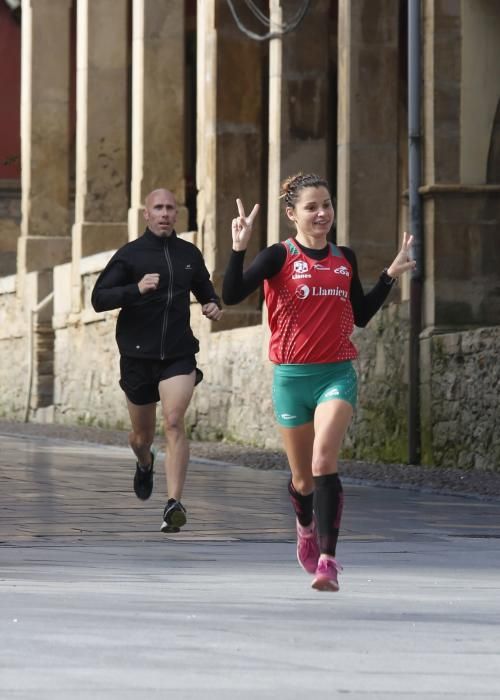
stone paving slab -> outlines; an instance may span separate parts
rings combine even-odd
[[[164,698],[173,694],[176,700],[254,698],[346,697],[366,700],[412,698],[439,699],[500,698],[500,504],[371,487],[348,486],[339,556],[345,567],[339,595],[312,592],[309,579],[296,565],[293,522],[286,496],[286,472],[264,472],[207,461],[191,463],[186,493],[189,521],[183,533],[166,537],[159,532],[165,483],[160,473],[150,502],[138,502],[131,489],[133,466],[128,449],[0,435],[1,516],[0,532],[0,697],[26,700]]]
[[[420,492],[438,493],[448,495],[460,495],[500,502],[500,468],[468,470],[421,465],[365,462],[344,459],[339,461],[343,478],[351,482],[396,488],[414,489]],[[71,425],[56,423],[27,423],[0,418],[0,434],[21,437],[39,436],[53,441],[60,439],[104,445],[122,446],[127,444],[128,430],[106,429],[88,425]],[[288,469],[288,463],[283,450],[264,449],[222,441],[211,442],[191,441],[191,454],[198,460],[207,459],[264,470]]]

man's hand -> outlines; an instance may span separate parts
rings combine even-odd
[[[410,260],[410,252],[413,236],[409,236],[405,231],[404,233],[402,247],[387,270],[388,275],[393,278],[397,278],[402,274],[407,271],[414,268],[416,264],[415,260]]]
[[[158,288],[159,284],[160,275],[157,273],[147,273],[138,283],[140,293],[143,294],[156,290]]]
[[[261,205],[255,204],[250,214],[246,217],[242,201],[238,198],[236,200],[239,216],[232,220],[232,230],[233,250],[238,251],[246,250],[252,231],[253,223]]]
[[[216,321],[220,320],[224,312],[218,307],[216,303],[210,301],[209,303],[202,305],[202,312],[208,319]]]

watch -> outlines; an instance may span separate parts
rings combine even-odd
[[[381,280],[388,286],[392,286],[397,283],[397,278],[392,277],[387,273],[388,268],[384,268],[384,269],[381,274]]]

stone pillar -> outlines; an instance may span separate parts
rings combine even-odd
[[[399,80],[398,65],[399,3],[392,0],[339,0],[338,146],[337,240],[353,247],[358,256],[362,281],[368,286],[377,280],[382,269],[392,261],[398,245],[398,100]]]
[[[17,267],[19,278],[18,291],[22,294],[23,281],[27,272],[46,269],[70,259],[71,253],[68,206],[69,192],[69,72],[70,0],[23,0],[22,9],[21,109],[22,208],[21,235],[18,241],[18,260]]]
[[[425,184],[450,183],[458,183],[460,178],[460,111],[461,89],[461,0],[450,0],[446,2],[439,0],[425,0],[423,7],[423,68],[424,164],[424,180]]]
[[[271,41],[269,71],[270,88],[269,105],[269,191],[267,244],[271,244],[287,238],[296,232],[284,212],[283,203],[278,201],[280,184],[284,178],[300,171],[305,173],[312,172],[327,178],[329,170],[328,155],[331,132],[328,120],[329,90],[329,41],[330,25],[329,0],[317,0],[310,8],[296,31]],[[285,0],[281,0],[280,7],[276,7],[276,22],[280,23],[279,14],[285,23],[290,17],[291,11]]]
[[[329,90],[329,41],[330,25],[329,12],[330,0],[316,0],[311,6],[297,30],[283,36],[282,79],[282,147],[281,160],[282,178],[300,171],[305,172],[313,172],[328,178],[328,144],[330,136],[330,126],[328,120]],[[282,0],[284,22],[290,18],[291,10],[287,5],[286,0]]]
[[[185,206],[185,150],[184,146],[185,92],[184,79],[185,61],[184,0],[133,0],[132,87],[132,158],[131,207],[129,211],[129,236],[132,240],[143,232],[145,224],[142,214],[142,205],[147,194],[157,188],[166,187],[175,194],[179,210],[176,228],[179,233],[187,230],[187,210]]]
[[[235,198],[240,197],[249,212],[255,202],[263,202],[265,157],[262,133],[262,44],[243,36],[236,26],[226,4],[215,0],[198,0],[198,26],[197,147],[198,225],[202,249],[216,288],[220,292],[223,275],[231,252],[231,220],[237,213]],[[228,309],[222,321],[214,327],[218,329],[246,323],[257,323],[260,319],[260,312],[254,312],[258,305],[258,298],[256,294],[235,309]],[[250,261],[261,247],[261,233],[265,224],[264,209],[256,221],[247,256]]]
[[[500,11],[497,3],[475,3],[458,0],[426,0],[423,4],[424,45],[423,49],[424,91],[424,180],[422,194],[424,199],[425,253],[424,323],[429,329],[458,326],[500,324],[500,296],[498,292],[500,281],[500,183],[487,183],[487,166],[489,134],[498,96],[497,83],[486,78],[480,92],[476,87],[477,75],[487,75],[492,63],[491,56],[498,56],[497,45],[488,30],[489,26],[500,26]],[[471,113],[482,114],[489,111],[490,120],[477,119],[474,123],[475,135],[471,125]],[[470,140],[477,138],[476,149],[471,151]]]
[[[73,259],[77,267],[81,257],[118,247],[127,241],[128,179],[128,29],[127,0],[106,0],[100,3],[89,0],[78,0],[77,9],[77,107],[75,221],[73,228]]]

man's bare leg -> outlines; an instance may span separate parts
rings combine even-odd
[[[156,403],[141,405],[134,404],[127,398],[127,405],[131,422],[131,430],[129,434],[129,445],[136,456],[139,465],[146,468],[151,465],[151,447],[155,436],[156,414]]]
[[[129,434],[129,444],[137,458],[137,462],[133,485],[136,496],[142,500],[147,500],[151,495],[154,483],[153,463],[154,459],[151,449],[155,434],[156,412],[156,403],[141,405],[133,404],[127,397],[127,404],[131,421],[132,429]]]
[[[184,424],[185,414],[191,400],[195,384],[195,371],[188,375],[179,375],[160,381],[159,390],[161,402],[166,440],[166,446],[165,469],[168,497],[180,501],[185,481],[189,456],[189,447]]]

